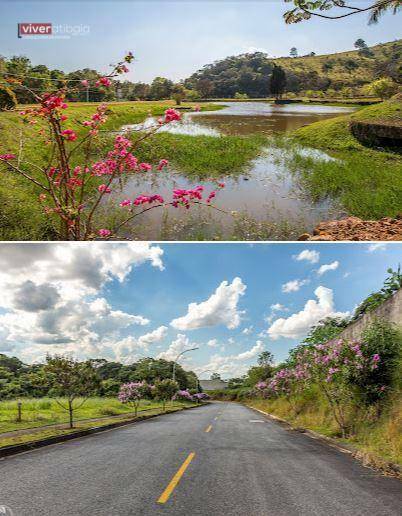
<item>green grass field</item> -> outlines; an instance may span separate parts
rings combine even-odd
[[[62,409],[55,400],[51,398],[29,399],[22,398],[22,420],[20,423],[16,422],[17,414],[17,400],[10,400],[0,401],[0,433],[39,427],[49,425],[64,423],[68,423],[68,412]],[[94,397],[87,400],[79,410],[75,411],[74,415],[75,421],[97,418],[105,418],[112,416],[134,414],[134,408],[123,404],[115,398],[98,398]],[[155,409],[161,409],[162,405],[158,402],[143,400],[139,406],[138,414]],[[175,401],[174,406],[180,407],[184,404]],[[77,405],[81,401],[77,399]],[[59,401],[65,403],[63,399]]]

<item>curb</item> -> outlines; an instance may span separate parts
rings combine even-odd
[[[49,437],[41,440],[6,446],[0,448],[0,459],[28,451],[47,446],[79,438],[113,429],[143,421],[149,419],[185,410],[189,410],[201,407],[201,404],[191,407],[184,407],[164,413],[144,415],[124,421],[120,421],[106,425],[71,432],[67,434]]]
[[[350,444],[344,443],[340,443],[336,440],[309,429],[294,427],[287,421],[279,417],[246,404],[247,407],[264,415],[270,419],[280,424],[290,430],[305,434],[309,437],[334,448],[343,453],[350,454],[355,459],[362,463],[362,465],[382,474],[388,476],[392,476],[401,479],[402,470],[399,465],[391,462],[388,462],[380,458],[374,461],[369,458],[368,459],[362,451]]]

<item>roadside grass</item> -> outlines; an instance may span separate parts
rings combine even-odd
[[[312,430],[329,437],[336,438],[341,442],[352,444],[367,456],[377,457],[397,464],[402,465],[402,402],[398,397],[391,399],[378,420],[373,420],[368,416],[363,407],[351,406],[349,416],[353,426],[353,435],[347,439],[341,439],[339,435],[339,429],[334,419],[328,403],[320,394],[317,389],[306,390],[301,396],[295,398],[294,403],[296,407],[296,412],[284,397],[273,399],[262,399],[244,400],[245,404],[277,416],[287,421],[294,427],[305,428]]]
[[[75,421],[73,429],[67,428],[48,428],[30,433],[29,432],[11,437],[2,437],[0,432],[0,448],[13,445],[35,442],[43,440],[52,437],[71,434],[76,432],[82,430],[107,426],[114,423],[120,422],[140,420],[147,417],[180,411],[187,407],[197,406],[193,403],[182,403],[176,402],[173,404],[167,404],[164,412],[161,405],[157,406],[146,411],[139,411],[136,419],[133,413],[124,414],[117,418],[107,418],[96,421]]]
[[[290,151],[285,159],[288,165],[315,201],[329,197],[338,201],[348,213],[366,219],[378,219],[386,216],[393,217],[402,212],[402,159],[399,153],[390,150],[369,148],[361,144],[352,134],[349,129],[349,121],[354,120],[372,120],[388,122],[401,119],[402,101],[395,99],[387,102],[361,109],[353,114],[311,124],[294,132],[290,142],[281,142],[277,138],[277,143]],[[335,160],[319,160],[300,152],[300,145],[331,151],[331,155]]]
[[[26,399],[22,397],[22,422],[16,422],[17,414],[17,400],[6,400],[0,402],[0,438],[1,433],[39,427],[47,425],[59,424],[68,422],[68,412],[64,410],[59,406],[54,398]],[[101,418],[109,416],[129,415],[133,415],[134,411],[133,407],[123,404],[114,398],[102,398],[94,397],[88,399],[81,408],[76,411],[74,415],[75,421],[80,421],[95,418]],[[146,400],[142,400],[138,410],[139,415],[148,411],[161,409],[162,404],[152,401]],[[182,406],[181,403],[175,402],[175,406]],[[81,400],[77,399],[76,403],[79,404]],[[65,404],[65,400],[61,399],[59,400]]]

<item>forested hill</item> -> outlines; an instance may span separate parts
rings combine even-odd
[[[246,94],[250,97],[264,97],[270,95],[269,77],[275,64],[280,66],[285,70],[287,78],[286,91],[298,93],[305,90],[336,91],[352,88],[352,93],[358,93],[358,89],[377,78],[387,76],[397,81],[402,81],[402,40],[396,41],[346,52],[324,55],[311,55],[296,57],[271,58],[266,54],[259,52],[229,57],[211,64],[206,65],[185,81],[186,88],[198,90],[203,97],[212,97],[221,98],[232,97],[237,93]]]

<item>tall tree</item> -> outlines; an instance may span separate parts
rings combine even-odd
[[[290,56],[294,58],[298,57],[298,52],[296,47],[292,47],[290,50]]]
[[[286,84],[286,74],[283,68],[277,65],[274,65],[271,76],[270,81],[270,92],[274,95],[276,99],[280,99],[285,90]]]

